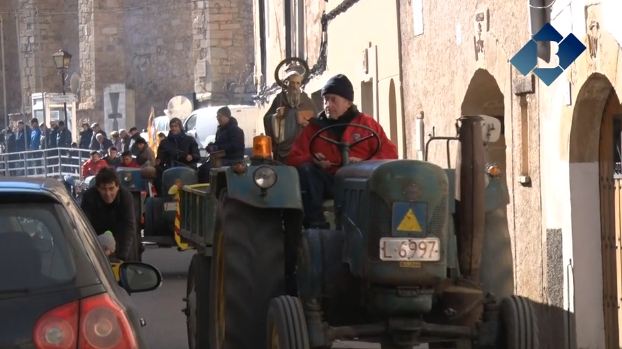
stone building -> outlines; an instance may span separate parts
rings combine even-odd
[[[136,126],[144,128],[152,104],[160,115],[170,98],[176,95],[196,96],[205,104],[250,103],[254,92],[253,73],[253,44],[250,39],[252,30],[251,0],[106,0],[12,0],[0,2],[0,14],[3,19],[6,71],[7,111],[30,113],[30,93],[43,91],[56,92],[61,91],[61,82],[50,55],[61,48],[73,55],[68,76],[76,72],[75,79],[79,78],[79,88],[78,121],[104,122],[104,90],[110,86],[123,86],[134,95],[135,108],[127,113],[134,113]]]
[[[622,30],[618,17],[622,10],[622,2],[615,0],[434,1],[418,0],[401,0],[399,6],[405,107],[405,129],[416,129],[416,115],[422,115],[425,128],[451,133],[455,118],[460,115],[486,114],[499,118],[503,122],[504,138],[491,149],[489,156],[504,166],[511,199],[507,212],[513,251],[515,291],[548,306],[549,314],[543,314],[543,328],[550,348],[618,348],[620,344],[621,261],[620,252],[620,206],[617,200],[620,180],[614,179],[614,164],[620,161],[621,106],[619,99],[622,86],[621,52]],[[572,32],[588,49],[549,86],[532,73],[525,78],[509,61],[547,21],[565,37]],[[555,43],[538,43],[538,67],[551,68],[560,66]],[[407,155],[412,158],[421,147],[412,132],[407,132]]]

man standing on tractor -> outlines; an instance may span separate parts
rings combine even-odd
[[[301,90],[303,79],[303,75],[296,71],[290,71],[287,75],[284,81],[286,88],[276,96],[264,117],[264,126],[266,135],[271,137],[272,141],[273,158],[278,161],[285,162],[287,157],[296,138],[309,121],[316,113],[315,107],[307,94]]]
[[[81,203],[81,207],[94,229],[98,236],[109,230],[113,233],[116,243],[116,257],[122,260],[127,261],[138,259],[136,244],[141,243],[137,241],[136,230],[136,222],[133,198],[130,192],[126,189],[120,186],[120,181],[114,170],[110,168],[103,168],[95,177],[95,186],[87,190],[83,195]]]
[[[244,131],[239,127],[236,119],[232,117],[230,108],[225,106],[218,109],[216,117],[219,125],[215,137],[215,141],[208,144],[206,149],[210,154],[210,161],[202,164],[198,172],[198,178],[200,183],[209,183],[209,171],[214,165],[216,156],[215,152],[222,152],[220,164],[223,166],[230,166],[238,162],[243,162],[245,145],[244,142]]]
[[[387,137],[381,125],[370,116],[360,112],[353,103],[354,93],[352,84],[345,75],[339,74],[328,80],[321,92],[324,102],[324,110],[319,115],[317,119],[313,119],[296,140],[287,160],[288,165],[297,167],[299,175],[304,212],[303,226],[310,228],[328,228],[328,224],[323,214],[322,207],[323,201],[333,196],[334,175],[343,164],[342,154],[337,146],[326,141],[322,137],[329,138],[337,142],[352,144],[349,150],[349,162],[354,163],[370,159],[397,159],[397,148]],[[318,137],[313,137],[319,130],[330,127]],[[312,138],[319,141],[311,145]]]
[[[196,168],[196,164],[200,159],[200,155],[197,143],[193,137],[189,136],[184,133],[182,123],[179,118],[172,118],[169,123],[169,134],[158,146],[156,159],[157,179],[157,188],[158,192],[166,192],[161,190],[161,182],[162,174],[166,169],[178,166],[186,166]]]

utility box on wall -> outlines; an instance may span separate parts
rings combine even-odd
[[[125,84],[111,84],[104,88],[104,123],[103,128],[108,135],[113,131],[121,129],[124,129],[128,130],[135,125],[135,110],[134,91],[126,88]]]

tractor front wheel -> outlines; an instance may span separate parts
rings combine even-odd
[[[270,303],[267,319],[267,348],[272,349],[309,349],[309,342],[306,322],[302,304],[298,298],[289,296],[281,296],[273,299]]]
[[[238,348],[265,348],[266,316],[270,300],[285,293],[284,284],[285,269],[283,256],[284,236],[281,210],[256,208],[235,200],[229,199],[224,194],[220,201],[217,228],[214,240],[212,268],[210,286],[210,314],[209,325],[211,349]]]
[[[208,322],[209,282],[210,262],[210,258],[199,254],[195,254],[192,259],[189,270],[188,275],[186,298],[186,307],[184,311],[187,318],[187,327],[188,345],[189,349],[208,348],[208,337],[207,332]]]
[[[500,315],[501,328],[498,347],[506,349],[539,349],[538,325],[536,313],[530,300],[526,298],[518,296],[512,296],[506,298],[501,302]]]

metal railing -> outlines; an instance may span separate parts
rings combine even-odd
[[[67,176],[80,177],[80,170],[83,162],[89,159],[91,150],[71,148],[54,148],[47,149],[0,154],[0,176],[52,177],[62,177]]]

